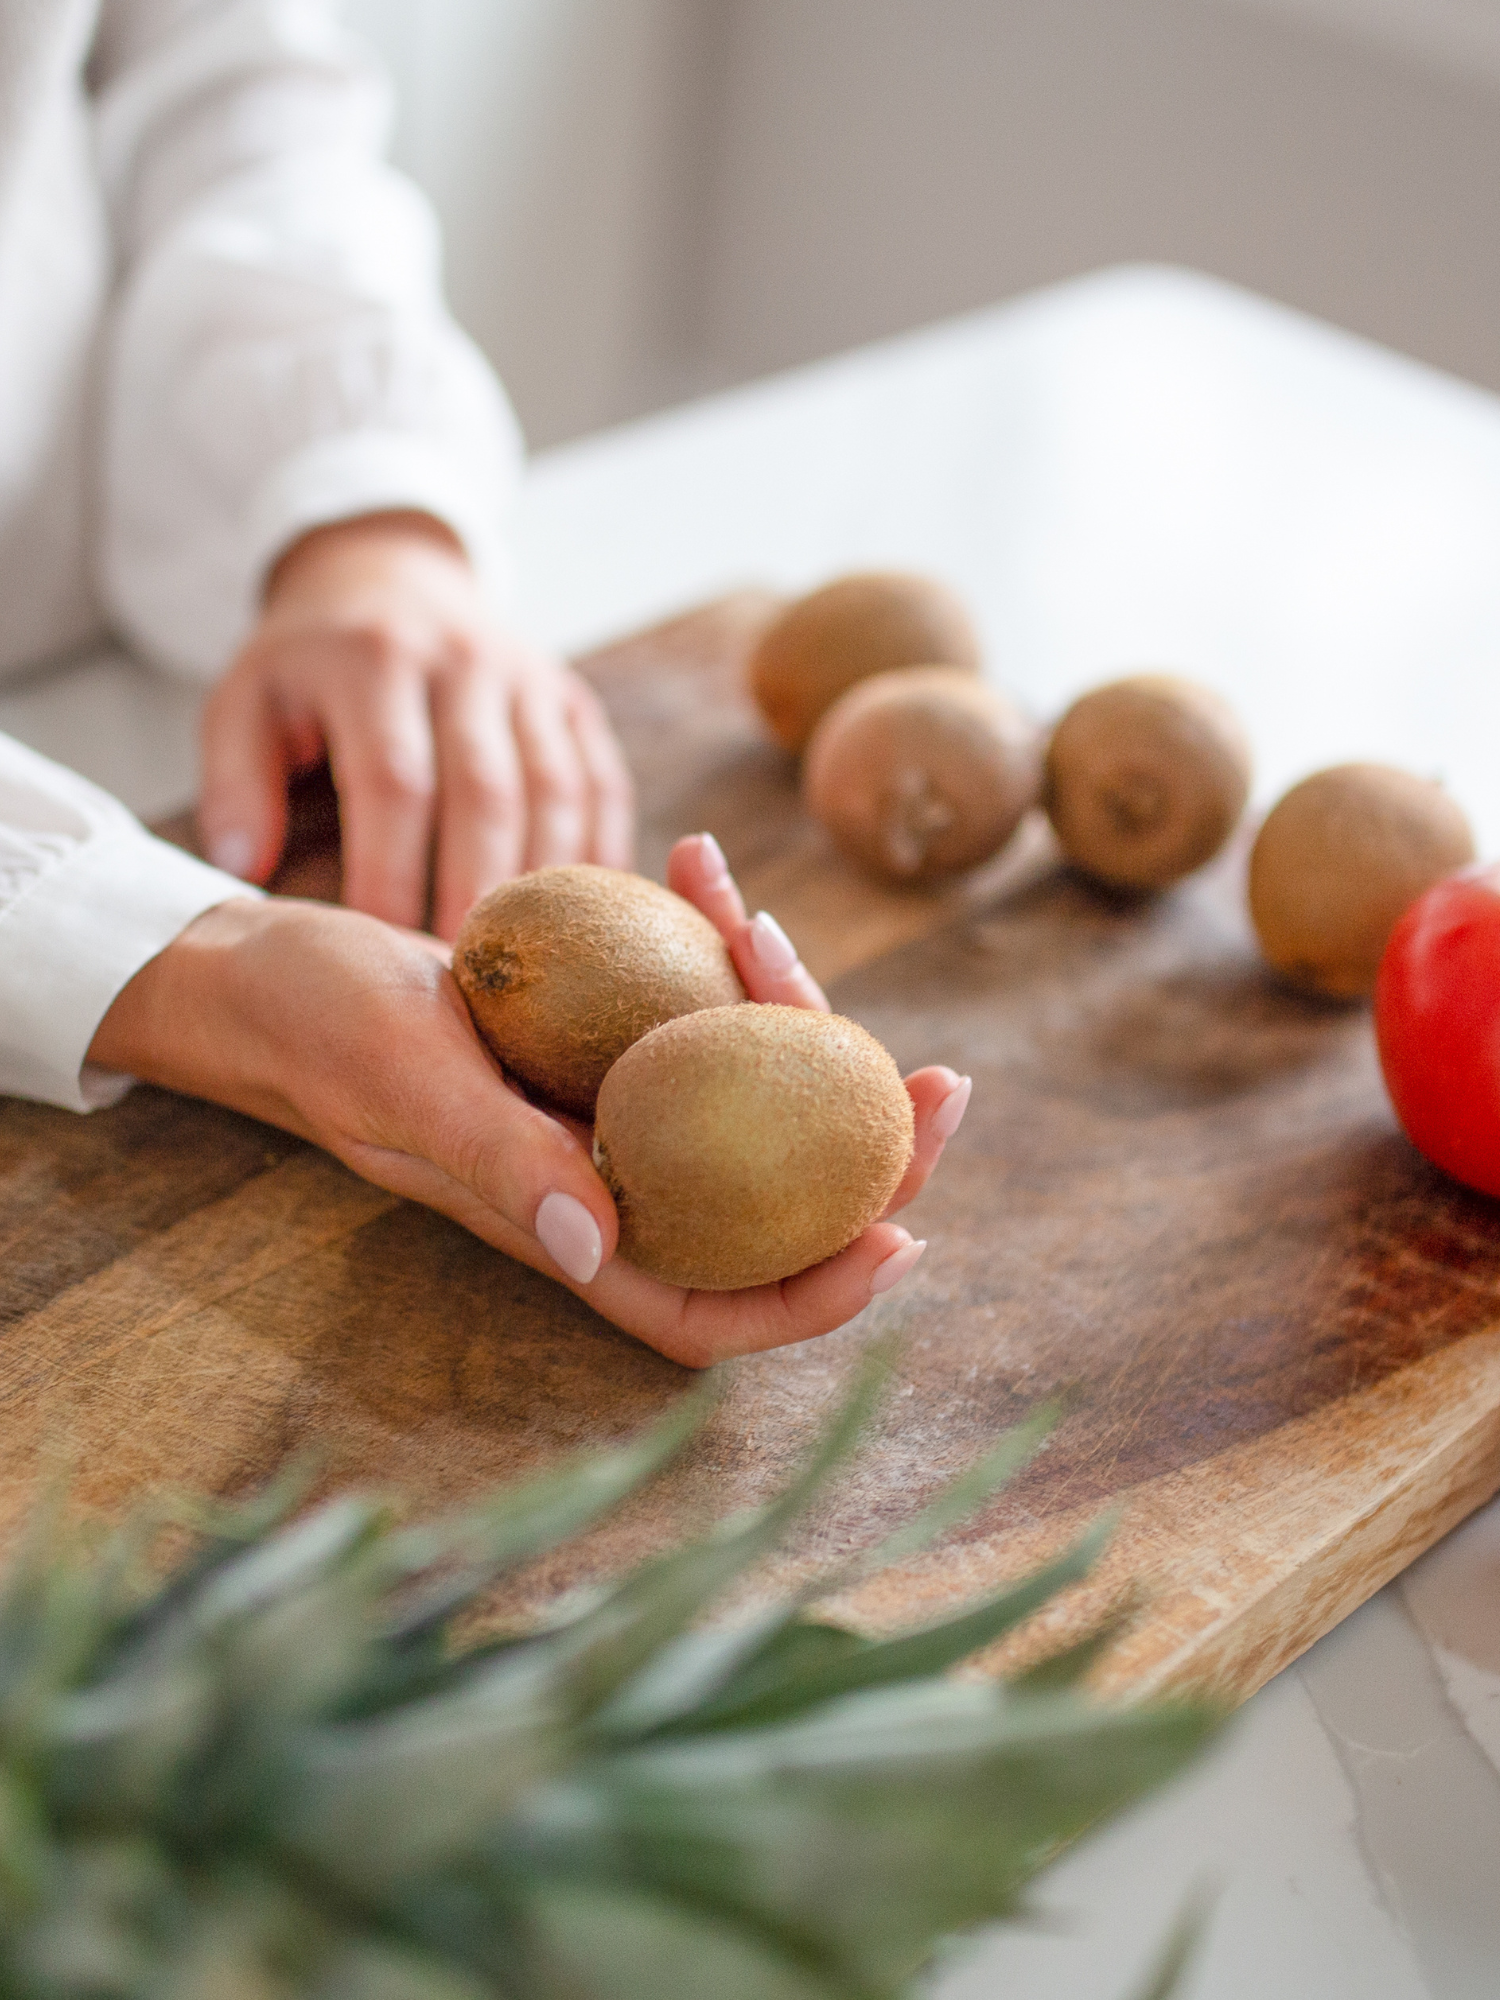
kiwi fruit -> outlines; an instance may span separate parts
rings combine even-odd
[[[1318,772],[1289,790],[1266,817],[1252,851],[1249,873],[1249,906],[1265,958],[1286,981],[1304,991],[1348,1000],[1370,994],[1389,935],[1403,911],[1434,883],[1474,860],[1474,840],[1464,813],[1438,784],[1393,767],[1358,762]]]
[[[1164,674],[1141,674],[1111,682],[1080,697],[1056,725],[1046,756],[1043,799],[1065,856],[1077,867],[1108,886],[1136,890],[1164,888],[1204,864],[1220,850],[1239,821],[1249,794],[1251,759],[1247,739],[1232,709],[1218,694],[1193,682]]]
[[[640,876],[589,864],[543,868],[501,885],[471,907],[454,943],[453,972],[479,1033],[503,1066],[546,1103],[590,1120],[604,1076],[625,1050],[660,1024],[697,1009],[727,1007],[746,998],[726,945],[712,923],[682,897]]]
[[[822,716],[808,745],[802,777],[803,802],[845,855],[871,872],[902,883],[929,881],[974,867],[1000,850],[1040,793],[1042,756],[1038,732],[1014,704],[966,670],[938,666],[903,668],[875,676],[845,691]]]
[[[750,689],[774,737],[786,750],[801,753],[820,717],[846,688],[873,675],[906,666],[944,664],[977,673],[981,660],[978,640],[964,606],[947,586],[927,577],[895,572],[874,572],[846,575],[793,602],[766,628],[747,666]]]
[[[731,1290],[778,1281],[838,1253],[884,1212],[907,1170],[914,1144],[913,1106],[890,1055],[865,1029],[841,1017],[776,1004],[708,1009],[673,1020],[635,1042],[609,1071],[598,1097],[594,1158],[620,1212],[619,1255],[658,1279],[694,1289]]]

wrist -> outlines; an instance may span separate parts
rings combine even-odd
[[[350,1063],[350,1039],[371,996],[386,1007],[435,999],[468,1021],[442,946],[350,911],[295,898],[232,898],[194,920],[122,989],[96,1031],[87,1059],[98,1066],[221,1104],[339,1150],[337,1103],[330,1112],[328,1079]],[[374,1089],[367,1064],[359,1064],[361,1090]]]
[[[268,571],[262,601],[268,609],[279,592],[292,593],[309,577],[329,565],[340,565],[368,553],[378,556],[413,550],[420,554],[442,556],[469,570],[467,551],[457,534],[437,517],[418,510],[393,509],[323,524],[304,533],[283,550]]]
[[[276,916],[275,908],[259,898],[235,897],[200,914],[120,990],[96,1029],[86,1059],[91,1065],[197,1095],[218,1095],[203,1088],[205,1075],[220,1070],[236,1039],[231,1028],[236,983],[233,969],[247,944]]]

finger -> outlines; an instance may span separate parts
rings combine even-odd
[[[452,940],[470,906],[493,887],[518,873],[523,862],[526,809],[524,786],[516,743],[511,732],[508,692],[493,674],[470,670],[442,677],[432,688],[432,712],[439,787],[439,818],[433,901],[433,928],[439,936]]]
[[[570,676],[567,712],[577,752],[591,796],[591,828],[587,857],[602,866],[628,870],[633,864],[635,807],[633,781],[604,710],[593,690],[575,676]]]
[[[449,1216],[487,1243],[565,1285],[590,1302],[601,1266],[607,1268],[617,1242],[618,1224],[606,1189],[586,1185],[589,1177],[598,1182],[581,1148],[573,1162],[555,1160],[549,1178],[557,1184],[539,1189],[497,1191],[485,1185],[485,1176],[466,1177],[418,1153],[359,1145],[340,1155],[356,1172],[379,1185]],[[540,1120],[544,1115],[517,1098],[513,1100]],[[499,1137],[503,1126],[498,1119],[492,1139]]]
[[[585,858],[588,830],[585,777],[582,762],[559,697],[558,685],[550,676],[544,681],[524,681],[515,693],[513,709],[514,729],[526,788],[528,820],[525,866],[529,869],[576,862]]]
[[[330,680],[325,726],[343,836],[344,900],[350,907],[404,926],[421,927],[426,915],[435,784],[433,739],[425,675],[403,660],[389,660],[359,673]]]
[[[761,911],[730,940],[731,955],[749,996],[753,1001],[809,1008],[818,1011],[831,1011],[820,986],[806,969],[788,935],[768,912]]]
[[[533,1206],[529,1221],[517,1220],[480,1194],[472,1185],[417,1154],[400,1151],[385,1154],[364,1145],[341,1155],[352,1169],[374,1183],[450,1217],[486,1243],[560,1283],[592,1303],[591,1286],[603,1260],[612,1250],[617,1228],[579,1195],[563,1188],[548,1190]]]
[[[368,1136],[333,1146],[351,1167],[378,1184],[443,1211],[491,1243],[592,1298],[591,1286],[615,1251],[619,1227],[613,1203],[580,1137],[508,1086],[475,1035],[461,997],[449,976],[442,978],[442,995],[452,1021],[452,1042],[444,1047],[429,1039],[425,1060],[403,1089],[393,1088],[380,1121],[389,1144]]]
[[[701,1368],[730,1357],[799,1342],[836,1329],[905,1276],[926,1248],[897,1225],[880,1221],[837,1256],[783,1282],[726,1294],[668,1287],[617,1258],[602,1270],[586,1296],[598,1311],[660,1353],[688,1367]]]
[[[943,1066],[934,1066],[915,1072],[905,1082],[914,1107],[915,1123],[913,1158],[884,1214],[887,1218],[903,1209],[919,1193],[940,1159],[946,1144],[958,1130],[972,1093],[972,1079]]]
[[[204,710],[201,727],[201,795],[198,816],[207,856],[215,866],[249,881],[265,883],[281,858],[286,836],[288,752],[268,689],[252,667],[235,665],[215,689]]]
[[[315,712],[299,701],[289,706],[283,689],[278,695],[277,715],[290,769],[296,773],[315,769],[326,761],[326,746],[322,729]]]
[[[746,907],[718,842],[710,832],[679,839],[669,854],[667,865],[667,884],[673,891],[695,905],[715,926],[730,944],[746,922]]]
[[[729,945],[739,975],[751,1000],[829,1011],[829,1003],[779,924],[766,911],[747,922],[744,903],[719,844],[708,832],[677,841],[668,858],[667,884],[709,917]]]

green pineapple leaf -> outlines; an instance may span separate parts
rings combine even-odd
[[[864,1572],[879,1571],[922,1551],[953,1527],[971,1519],[1025,1468],[1044,1446],[1063,1415],[1063,1402],[1055,1399],[1043,1405],[1001,1437],[992,1448],[956,1477],[909,1523],[895,1530],[864,1557],[858,1567]]]
[[[585,1530],[649,1480],[679,1452],[719,1401],[723,1384],[711,1374],[703,1389],[689,1394],[639,1438],[622,1447],[579,1451],[539,1476],[499,1493],[448,1521],[402,1531],[388,1539],[385,1565],[392,1580],[423,1576],[451,1560],[462,1564],[455,1575],[441,1578],[430,1592],[404,1608],[387,1628],[392,1641],[410,1643],[442,1628],[453,1611],[468,1604],[484,1584]]]
[[[729,1522],[701,1542],[643,1564],[574,1627],[568,1643],[573,1698],[581,1714],[597,1712],[635,1677],[641,1677],[603,1726],[620,1730],[620,1710],[627,1699],[641,1720],[670,1710],[650,1685],[655,1673],[669,1683],[674,1677],[671,1662],[662,1662],[663,1649],[744,1571],[775,1548],[823,1489],[834,1470],[853,1453],[872,1416],[890,1372],[884,1348],[867,1355],[851,1390],[796,1479],[778,1499]]]
[[[557,1784],[523,1813],[489,1851],[494,1880],[589,1880],[666,1895],[768,1939],[812,1968],[851,1976],[872,1994],[897,1994],[923,1963],[937,1937],[1010,1912],[1029,1877],[1078,1834],[1179,1766],[1202,1743],[1214,1724],[1201,1711],[1178,1705],[1115,1713],[1084,1708],[1070,1697],[1017,1698],[989,1685],[942,1682],[861,1693],[790,1724],[627,1752]]]
[[[1010,1632],[1069,1584],[1086,1577],[1110,1536],[1109,1522],[1087,1531],[1073,1547],[1030,1577],[957,1616],[883,1642],[857,1642],[834,1657],[828,1648],[822,1661],[788,1659],[783,1651],[756,1654],[693,1718],[696,1728],[744,1726],[781,1720],[819,1702],[862,1689],[923,1679],[943,1672]]]
[[[904,1666],[922,1650],[887,1655],[884,1672],[875,1660],[878,1649],[850,1634],[804,1642],[794,1636],[809,1629],[823,1635],[837,1629],[806,1619],[806,1605],[862,1575],[871,1574],[916,1552],[983,1505],[1029,1461],[1055,1426],[1059,1405],[1046,1405],[1007,1435],[910,1522],[844,1569],[814,1582],[780,1605],[728,1633],[687,1635],[659,1650],[650,1672],[605,1709],[595,1722],[603,1731],[631,1736],[665,1729],[690,1716],[694,1729],[749,1720],[774,1720],[812,1702],[856,1686],[910,1677],[910,1671],[932,1673],[978,1649],[1035,1608],[1023,1595],[1016,1598],[1013,1618],[998,1609],[995,1627],[976,1639],[956,1631],[946,1658],[936,1659],[942,1644],[935,1631],[929,1645],[936,1664]],[[852,1403],[857,1410],[864,1385],[877,1392],[889,1368],[887,1348],[874,1351]],[[811,1673],[813,1644],[820,1648],[820,1672]],[[817,1459],[809,1470],[815,1488],[820,1477]],[[1043,1599],[1062,1586],[1060,1581],[1043,1587]]]
[[[1131,2000],[1170,2000],[1179,1990],[1205,1935],[1216,1897],[1212,1883],[1201,1883],[1187,1898],[1144,1981],[1131,1995]]]
[[[709,1994],[716,2000],[866,2000],[863,1990],[842,1979],[831,1979],[782,1949],[777,1940],[727,1925],[714,1913],[652,1893],[588,1883],[557,1882],[534,1885],[521,1902],[515,1948],[525,1970],[525,1990],[532,2000],[702,2000]]]
[[[1076,1688],[1131,1624],[1139,1611],[1141,1600],[1136,1592],[1130,1591],[1106,1614],[1094,1628],[1078,1641],[1046,1657],[1011,1678],[1010,1685],[1017,1692],[1058,1692]]]
[[[531,1630],[456,1645],[455,1628],[495,1576],[587,1527],[653,1475],[692,1435],[718,1391],[712,1384],[631,1445],[578,1458],[435,1527],[403,1527],[383,1501],[344,1495],[291,1518],[309,1483],[303,1469],[246,1507],[171,1502],[92,1549],[45,1506],[0,1591],[0,1994],[30,2000],[697,2000],[898,2000],[942,1938],[1017,1909],[1028,1883],[1064,1845],[1180,1768],[1218,1724],[1212,1711],[1186,1703],[1109,1708],[1077,1692],[1118,1620],[1009,1684],[949,1678],[946,1670],[1016,1626],[1089,1568],[1104,1528],[986,1601],[918,1631],[872,1642],[815,1615],[816,1599],[911,1553],[986,1501],[1041,1446],[1054,1414],[1039,1413],[895,1535],[792,1596],[715,1625],[703,1619],[794,1528],[857,1446],[889,1370],[878,1355],[785,1493],[605,1587],[566,1599]],[[160,1521],[195,1524],[203,1542],[148,1588],[133,1579]]]

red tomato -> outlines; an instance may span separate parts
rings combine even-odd
[[[1390,936],[1379,970],[1374,999],[1376,1031],[1383,1072],[1398,1116],[1412,1142],[1433,1162],[1465,1184],[1500,1197],[1500,867],[1446,878],[1422,895],[1402,916]]]

